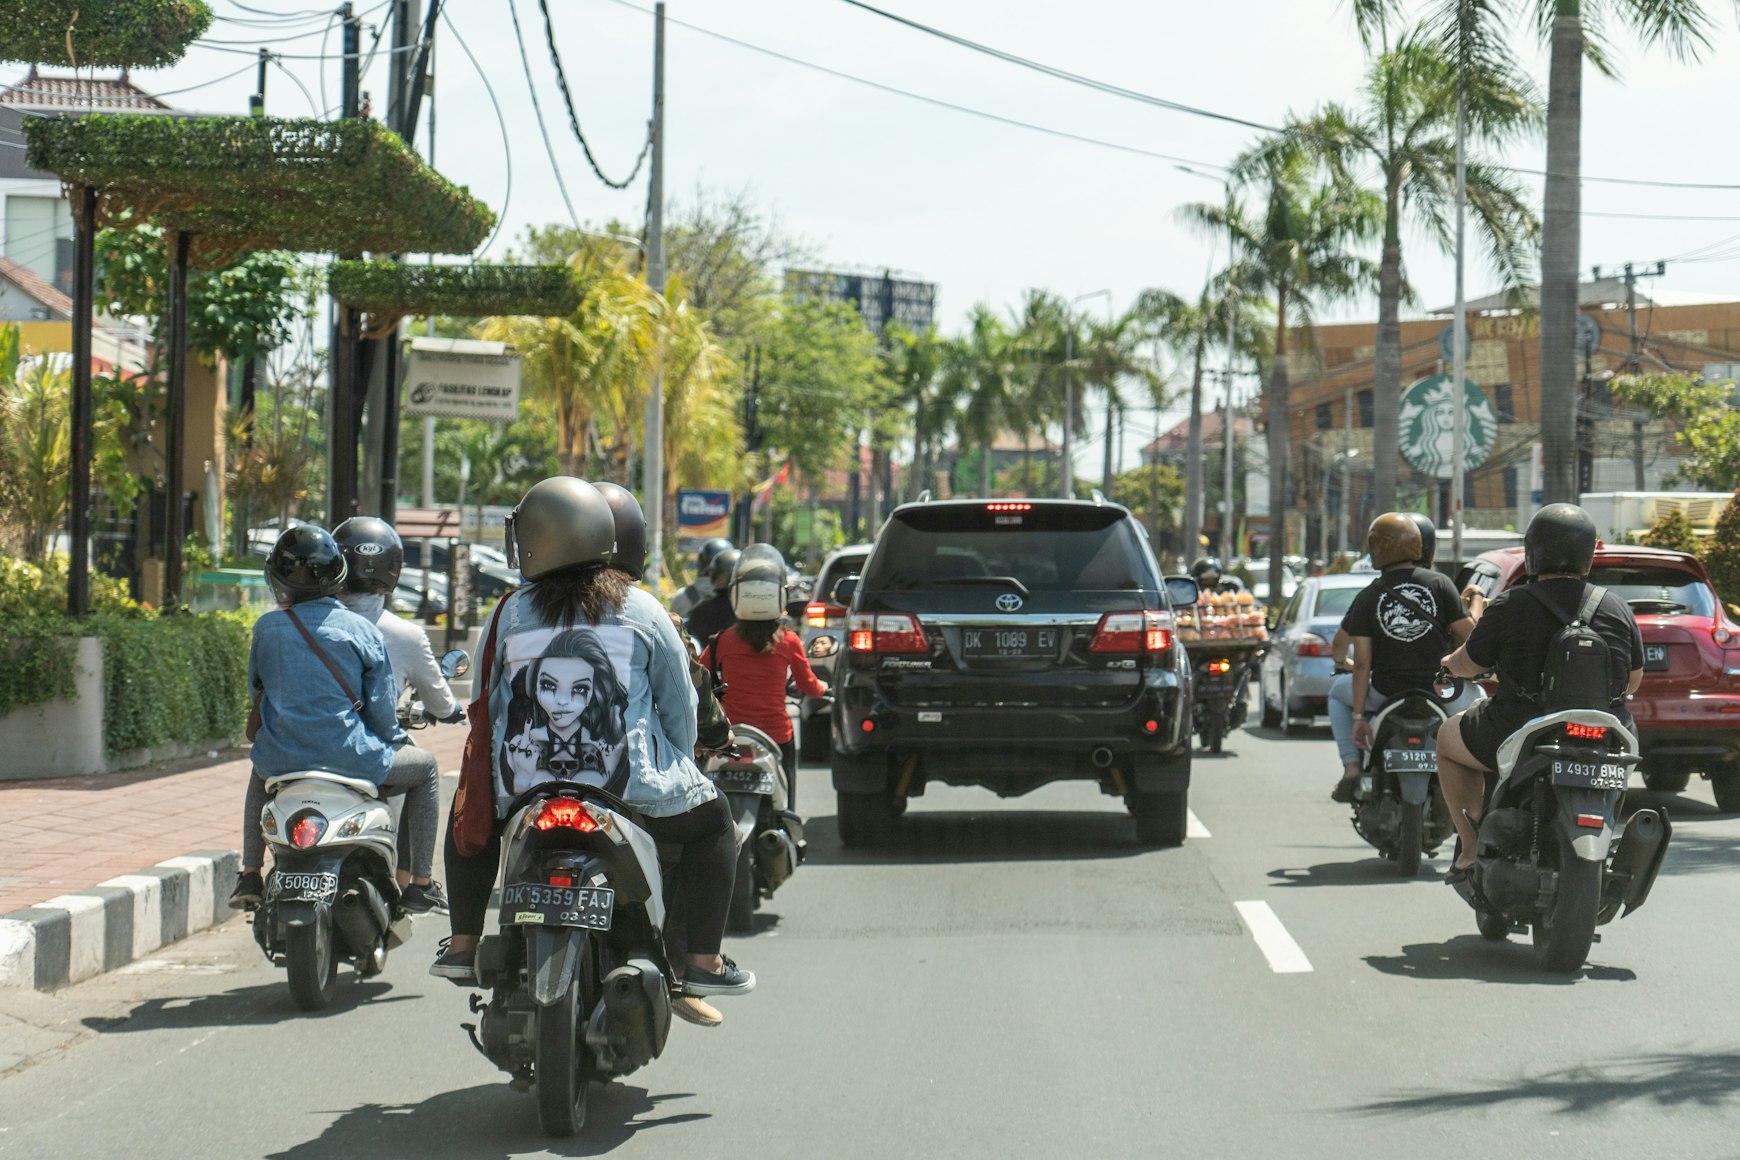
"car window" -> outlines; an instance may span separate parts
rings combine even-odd
[[[1278,626],[1290,625],[1297,619],[1305,593],[1304,587],[1295,590],[1293,596],[1289,598],[1278,619]]]
[[[832,589],[839,580],[861,571],[869,553],[854,553],[837,557],[826,566],[818,577],[813,590],[813,598],[817,600],[832,600]]]
[[[1330,587],[1326,586],[1318,589],[1312,615],[1316,618],[1337,617],[1344,616],[1354,599],[1362,589],[1355,587],[1342,586]]]
[[[1635,614],[1670,614],[1712,617],[1716,615],[1715,597],[1709,586],[1691,574],[1675,568],[1656,565],[1609,564],[1596,566],[1589,575],[1590,582],[1606,588],[1628,603]]]
[[[1159,583],[1132,522],[1120,508],[1067,508],[1036,505],[1030,509],[1010,511],[971,507],[921,509],[889,522],[865,580],[866,588],[884,590],[969,586],[976,577],[1015,577],[1030,591],[1102,591],[1158,589]]]

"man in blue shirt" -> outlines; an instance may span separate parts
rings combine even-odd
[[[267,561],[267,580],[281,606],[256,622],[249,662],[249,686],[257,700],[259,724],[251,754],[254,768],[246,794],[240,875],[229,905],[239,910],[259,903],[263,894],[264,843],[259,820],[267,800],[265,779],[314,769],[374,782],[384,793],[406,792],[403,825],[411,834],[412,882],[403,894],[403,906],[414,913],[446,909],[446,899],[431,877],[439,814],[439,770],[431,754],[406,745],[397,721],[393,676],[383,638],[375,626],[337,602],[346,574],[343,555],[329,533],[307,524],[284,532]]]

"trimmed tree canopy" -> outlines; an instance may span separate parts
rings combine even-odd
[[[213,15],[203,0],[29,0],[8,6],[11,10],[0,24],[0,61],[79,67],[159,67],[179,61],[189,44],[206,31]]]
[[[373,120],[316,121],[242,117],[173,117],[157,115],[95,115],[72,118],[36,118],[25,121],[28,165],[57,174],[68,184],[97,187],[104,225],[151,222],[195,236],[198,251],[260,249],[347,253],[469,253],[486,239],[495,217],[487,207],[428,167],[394,134]]]
[[[565,316],[578,309],[581,295],[571,269],[563,265],[516,266],[508,265],[439,266],[339,260],[330,266],[329,289],[333,300],[377,316],[438,315],[484,317],[508,315]]]

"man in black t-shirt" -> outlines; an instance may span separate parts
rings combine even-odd
[[[1544,664],[1552,638],[1575,616],[1585,596],[1597,535],[1592,519],[1576,505],[1554,504],[1540,509],[1525,532],[1526,566],[1533,582],[1507,590],[1488,606],[1466,644],[1442,662],[1451,673],[1468,678],[1490,670],[1498,675],[1497,695],[1452,718],[1439,731],[1439,779],[1462,843],[1450,877],[1459,877],[1475,859],[1475,827],[1484,806],[1485,771],[1497,771],[1497,750],[1505,739],[1543,712],[1539,702]],[[1627,604],[1611,592],[1605,594],[1589,626],[1607,643],[1610,703],[1598,706],[1635,731],[1624,699],[1641,684],[1643,659],[1642,637]]]
[[[1449,578],[1418,563],[1428,558],[1419,526],[1405,513],[1388,513],[1375,520],[1368,535],[1368,552],[1382,573],[1355,598],[1344,617],[1341,627],[1353,644],[1354,670],[1337,678],[1330,689],[1329,710],[1343,772],[1332,794],[1332,801],[1353,802],[1361,769],[1360,751],[1371,747],[1370,719],[1389,699],[1409,689],[1432,688],[1444,651],[1467,637],[1474,624]],[[1453,706],[1460,709],[1479,695],[1471,685]]]

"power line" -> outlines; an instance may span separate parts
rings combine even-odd
[[[1224,165],[1171,155],[1033,123],[900,88],[799,58],[668,16],[667,22],[704,36],[796,66],[898,96],[1005,125],[1075,142],[1163,161],[1224,170]],[[649,11],[628,0],[609,0],[614,3],[645,15],[652,15]]]
[[[560,194],[576,230],[581,228],[580,221],[571,201],[562,173],[561,167],[557,161],[542,112],[527,51],[525,47],[515,0],[507,0],[516,38],[516,44],[522,61],[540,135]]]
[[[500,211],[494,228],[480,249],[487,249],[499,234],[506,221],[512,190],[512,160],[511,145],[504,115],[487,73],[482,67],[452,20],[448,11],[444,6],[440,15],[482,81],[497,118],[504,152],[505,187]]]
[[[314,96],[299,78],[292,71],[285,67],[276,55],[270,55],[268,59],[281,72],[291,80],[302,93],[308,102],[311,111],[316,118],[323,117],[322,107],[315,104]]]
[[[605,175],[596,160],[582,132],[556,43],[552,20],[546,0],[538,0],[544,23],[547,42],[573,133],[579,142],[588,163],[599,180],[612,189],[625,189],[634,181],[650,152],[652,142],[650,126],[646,140],[627,178],[620,182],[614,181]]]

